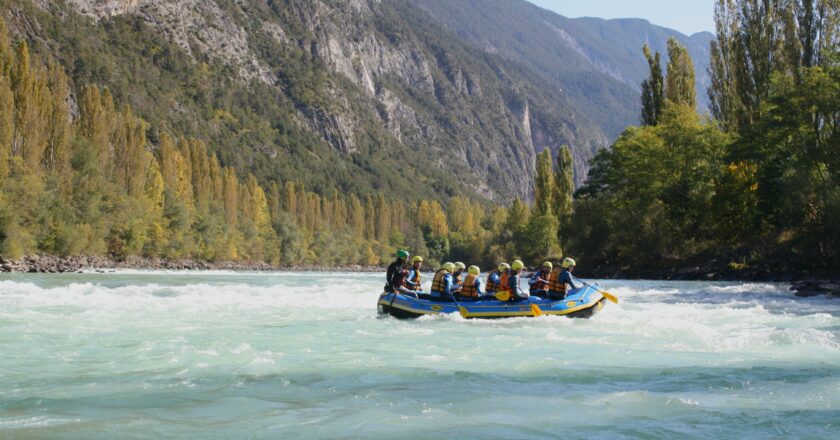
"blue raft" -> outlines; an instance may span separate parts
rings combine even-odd
[[[578,318],[589,318],[603,308],[606,298],[594,288],[590,286],[570,290],[565,299],[558,301],[533,297],[529,300],[506,302],[496,300],[455,302],[434,300],[425,295],[418,297],[408,294],[396,293],[382,293],[378,301],[378,310],[380,314],[388,314],[397,318],[406,319],[416,318],[425,315],[432,315],[454,313],[459,313],[465,318],[483,318],[487,319],[498,318],[536,316],[531,304],[537,305],[544,315],[559,315]]]

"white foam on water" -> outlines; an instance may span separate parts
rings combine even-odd
[[[835,411],[840,407],[840,382],[830,372],[840,369],[840,303],[820,298],[797,299],[781,284],[603,281],[604,288],[621,298],[587,321],[553,316],[496,320],[466,320],[456,313],[407,321],[377,317],[376,302],[383,283],[383,274],[267,274],[123,271],[115,274],[82,274],[61,285],[47,276],[0,278],[0,396],[7,402],[25,401],[33,396],[53,398],[56,402],[100,399],[121,416],[132,413],[131,401],[120,410],[120,399],[148,394],[157,408],[159,395],[175,396],[180,417],[192,417],[187,402],[213,401],[214,407],[236,415],[246,400],[225,399],[231,395],[283,407],[253,406],[241,423],[227,419],[235,433],[256,420],[270,426],[318,426],[326,436],[349,435],[327,429],[347,426],[345,418],[364,419],[379,410],[378,417],[406,416],[420,427],[432,424],[458,429],[464,416],[492,423],[494,414],[508,414],[504,408],[577,408],[581,417],[610,425],[657,413],[665,417],[691,416],[702,411],[796,410]],[[37,429],[38,420],[71,420],[79,414],[25,409],[25,417],[0,409],[0,429]],[[510,421],[510,429],[531,425]],[[321,420],[326,411],[337,416]],[[207,421],[196,415],[196,424]]]

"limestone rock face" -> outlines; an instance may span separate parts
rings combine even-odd
[[[597,149],[607,147],[607,136],[564,100],[563,91],[532,78],[518,66],[459,42],[455,34],[440,36],[446,31],[409,2],[369,0],[289,0],[281,3],[252,0],[65,0],[77,12],[101,21],[124,15],[134,15],[173,42],[197,63],[207,60],[224,64],[246,85],[255,81],[288,95],[280,76],[294,61],[287,54],[302,51],[323,66],[328,82],[318,92],[317,103],[296,103],[296,123],[320,137],[342,155],[360,154],[375,139],[386,144],[392,142],[423,152],[434,166],[443,170],[480,196],[501,201],[514,196],[529,199],[533,194],[534,160],[538,151],[570,145],[576,162],[576,182],[583,182],[588,161]],[[271,146],[260,145],[266,151],[274,151]]]

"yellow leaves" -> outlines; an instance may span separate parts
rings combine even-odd
[[[425,200],[420,202],[418,207],[417,218],[418,224],[422,227],[428,227],[434,235],[443,236],[450,234],[446,216],[440,204],[436,201],[427,201]]]

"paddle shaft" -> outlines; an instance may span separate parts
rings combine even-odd
[[[618,304],[618,298],[614,295],[608,292],[603,291],[588,283],[582,280],[578,280],[580,281],[585,285],[593,288],[598,292],[602,294],[605,298],[612,302],[616,304]]]

